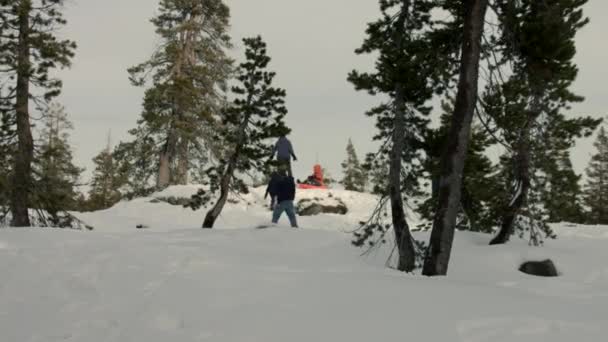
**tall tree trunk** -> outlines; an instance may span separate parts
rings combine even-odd
[[[225,171],[220,182],[220,197],[211,210],[206,215],[202,228],[212,228],[215,222],[219,216],[228,198],[230,189],[230,185],[236,166],[238,160],[240,156],[245,137],[245,131],[251,115],[250,114],[246,114],[238,128],[238,137],[234,152],[231,156]],[[251,104],[251,95],[247,101]]]
[[[389,186],[391,205],[392,220],[399,257],[398,270],[409,272],[415,270],[415,250],[410,230],[406,220],[403,200],[401,175],[402,167],[402,155],[404,150],[405,140],[405,117],[406,113],[403,84],[398,83],[395,88],[395,117],[392,138],[392,148],[390,158],[389,181]],[[405,26],[407,18],[409,14],[410,0],[403,0],[400,15],[396,23],[397,30],[395,31],[396,37],[395,37],[398,49],[402,49],[405,32]]]
[[[33,155],[33,141],[29,116],[29,102],[30,64],[30,51],[29,32],[30,28],[29,17],[31,10],[31,1],[27,0],[23,0],[20,5],[19,12],[19,30],[18,57],[17,76],[16,99],[16,113],[18,144],[15,156],[15,164],[13,180],[13,185],[11,209],[12,213],[12,225],[17,227],[30,226],[28,210],[32,187],[31,166]]]
[[[159,168],[157,182],[157,187],[161,189],[165,188],[170,184],[171,180],[171,165],[175,155],[176,145],[176,133],[174,129],[171,129],[159,157]]]
[[[522,134],[516,150],[515,163],[515,185],[513,197],[504,212],[501,227],[498,234],[491,240],[490,245],[501,244],[507,243],[514,230],[514,224],[517,217],[521,210],[526,204],[528,192],[531,186],[530,173],[530,130],[529,125],[522,130]]]
[[[435,215],[428,251],[423,269],[423,274],[428,276],[443,275],[447,274],[454,234],[456,220],[460,204],[463,171],[470,135],[471,124],[478,97],[478,79],[482,37],[488,0],[464,0],[465,9],[464,28],[461,62],[458,89],[450,130],[442,157],[437,211]]]
[[[399,258],[398,269],[401,271],[412,272],[415,268],[415,250],[409,227],[406,220],[403,201],[401,173],[402,169],[402,158],[405,142],[405,110],[403,100],[403,86],[398,84],[396,94],[397,98],[395,102],[396,106],[393,136],[392,135],[393,143],[391,154],[389,177],[389,185],[391,204],[392,221],[395,235],[395,240],[398,248]]]
[[[177,147],[178,151],[177,150],[178,163],[176,173],[176,178],[175,183],[181,185],[187,185],[188,181],[189,151],[189,145],[188,140],[184,137],[182,137]]]

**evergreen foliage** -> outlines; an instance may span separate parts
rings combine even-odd
[[[577,31],[588,22],[580,8],[586,0],[553,0],[541,2],[529,0],[517,2],[502,0],[497,3],[497,14],[502,26],[501,36],[495,39],[503,58],[498,64],[507,64],[512,74],[503,82],[490,82],[484,95],[485,109],[501,132],[510,160],[501,164],[510,169],[503,172],[509,176],[504,192],[509,195],[503,199],[503,207],[500,212],[503,218],[501,229],[492,243],[505,243],[517,229],[530,229],[531,234],[543,233],[547,236],[555,235],[547,224],[545,210],[550,208],[544,208],[541,201],[545,193],[550,191],[551,181],[556,189],[561,177],[555,173],[560,169],[565,173],[568,166],[563,153],[573,146],[575,138],[590,135],[600,121],[586,117],[566,118],[563,112],[569,109],[571,103],[580,102],[583,98],[574,94],[569,90],[578,72],[573,60],[576,51],[574,40]],[[553,158],[545,158],[547,143],[555,150]],[[518,222],[533,222],[532,226],[527,223],[521,228]],[[539,173],[549,176],[544,181]],[[519,219],[521,215],[526,216],[526,220]],[[569,174],[573,180],[575,175]],[[497,70],[502,65],[496,65]],[[543,189],[543,185],[550,187]]]
[[[34,184],[32,165],[34,157],[34,141],[31,129],[30,106],[32,102],[38,105],[38,109],[43,108],[60,93],[62,82],[51,74],[54,69],[69,66],[76,44],[71,41],[58,39],[54,32],[66,23],[62,15],[63,0],[0,0],[0,85],[0,108],[3,126],[3,135],[8,132],[8,136],[3,136],[2,146],[10,145],[8,150],[12,152],[9,189],[13,226],[30,226],[29,209],[33,207],[32,201],[35,197],[33,192]]]
[[[128,142],[121,142],[116,146],[112,152],[113,164],[117,162],[118,166],[112,166],[120,170],[124,174],[125,182],[122,187],[125,190],[121,191],[123,197],[128,199],[145,196],[154,192],[156,188],[154,180],[158,173],[159,164],[158,151],[153,138],[145,135],[141,127],[129,131],[133,136],[138,138]]]
[[[134,162],[130,168],[144,167],[138,173],[149,174],[150,161],[140,164],[134,160],[150,160],[149,153],[159,158],[156,165],[157,186],[162,188],[170,184],[185,184],[188,180],[189,170],[197,163],[191,150],[197,150],[201,153],[217,151],[205,148],[207,144],[214,144],[210,132],[214,130],[219,113],[225,104],[224,95],[227,81],[231,73],[232,61],[224,51],[231,47],[230,39],[227,33],[229,25],[229,10],[222,0],[161,0],[158,15],[151,20],[162,42],[158,50],[153,53],[150,59],[128,70],[133,84],[137,86],[145,86],[148,80],[152,83],[145,92],[142,115],[138,122],[137,129],[130,131],[136,142],[120,146],[122,150],[132,148],[128,153]]]
[[[539,173],[537,177],[540,187],[539,199],[542,207],[545,219],[549,222],[562,222],[583,223],[585,219],[584,210],[582,204],[582,191],[580,183],[581,176],[576,174],[573,168],[570,156],[570,147],[568,144],[564,145],[560,139],[548,139],[544,145],[544,153],[539,155]]]
[[[344,186],[345,190],[364,192],[367,184],[367,175],[362,165],[360,165],[356,151],[350,138],[346,149],[347,153],[347,157],[345,161],[341,164],[343,171],[343,178],[340,183]]]
[[[123,195],[124,187],[127,183],[128,179],[128,173],[129,169],[124,169],[129,163],[119,163],[115,158],[108,142],[108,146],[97,155],[93,160],[95,167],[92,180],[90,184],[90,188],[86,208],[88,210],[99,210],[111,207],[122,199]]]
[[[72,151],[69,142],[69,131],[73,129],[73,125],[69,120],[63,107],[53,102],[44,115],[42,121],[43,127],[40,133],[35,151],[35,157],[33,166],[34,172],[34,186],[32,202],[36,204],[34,208],[44,210],[57,222],[59,212],[77,209],[77,203],[79,180],[83,169],[74,165]]]
[[[608,136],[603,126],[601,127],[598,134],[594,145],[596,152],[592,157],[586,170],[587,180],[584,191],[584,202],[588,210],[587,219],[587,223],[594,224],[608,224]]]
[[[247,191],[245,183],[238,178],[238,174],[247,174],[251,171],[263,172],[267,173],[272,151],[272,140],[288,133],[289,129],[285,126],[284,119],[288,110],[284,107],[286,91],[271,85],[277,73],[266,70],[271,59],[267,54],[267,48],[261,37],[243,39],[245,47],[245,61],[239,65],[236,74],[237,85],[231,88],[235,98],[230,106],[222,112],[221,130],[218,130],[214,140],[220,141],[226,146],[225,155],[219,160],[219,165],[208,170],[210,181],[210,193],[201,192],[194,197],[192,208],[203,206],[211,194],[219,190],[221,195],[214,206],[207,214],[203,227],[211,229],[225,202],[230,191],[240,192]]]
[[[431,109],[427,104],[434,94],[442,91],[444,82],[453,69],[443,68],[455,53],[447,46],[452,44],[453,38],[447,39],[447,35],[443,35],[447,26],[439,25],[436,31],[430,30],[433,26],[431,12],[437,5],[435,1],[379,0],[381,18],[369,24],[363,44],[355,53],[360,54],[378,54],[374,71],[363,73],[352,71],[347,78],[354,85],[356,90],[365,90],[371,95],[384,95],[389,101],[371,109],[366,115],[375,117],[378,132],[373,139],[382,141],[382,145],[378,153],[366,163],[369,170],[388,168],[389,174],[387,187],[384,192],[385,196],[390,196],[390,200],[393,229],[399,248],[399,270],[411,271],[415,266],[414,245],[405,216],[404,199],[415,197],[420,190],[422,143],[429,121],[428,116]],[[363,234],[356,233],[354,245],[363,245],[367,239],[383,240],[386,231],[383,225],[376,222],[367,222],[359,229],[367,232]]]
[[[468,148],[463,174],[460,206],[455,229],[489,233],[493,231],[497,222],[493,204],[498,190],[496,177],[493,173],[495,166],[486,155],[488,149],[494,142],[481,126],[473,126]],[[450,118],[449,114],[454,110],[449,104],[443,102],[442,106],[444,113],[441,117],[441,125],[436,129],[430,130],[425,140],[426,159],[424,164],[426,173],[431,179],[427,186],[431,191],[430,196],[419,206],[418,211],[427,222],[421,227],[430,228],[436,209],[440,168],[439,162],[442,150],[448,135]]]

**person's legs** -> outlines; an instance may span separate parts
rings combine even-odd
[[[285,210],[290,222],[292,228],[298,228],[297,220],[294,207],[293,201],[285,201]]]
[[[283,211],[285,210],[284,205],[285,202],[281,202],[283,203],[279,203],[275,204],[273,212],[272,221],[274,224],[278,223],[278,222]]]

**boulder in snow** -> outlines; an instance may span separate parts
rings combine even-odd
[[[555,277],[560,276],[554,264],[551,259],[547,259],[542,261],[529,261],[524,263],[520,266],[519,270],[524,273],[537,276],[550,277]]]

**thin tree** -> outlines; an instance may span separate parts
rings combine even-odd
[[[213,184],[219,185],[220,197],[208,212],[203,223],[203,228],[212,228],[227,201],[230,191],[237,185],[243,186],[242,182],[235,181],[235,171],[246,173],[250,170],[264,170],[266,166],[264,161],[270,158],[272,150],[269,139],[276,138],[288,132],[283,120],[288,110],[284,107],[285,90],[273,87],[272,83],[276,73],[266,70],[271,59],[267,55],[266,46],[261,37],[244,39],[246,61],[241,63],[237,71],[237,80],[239,84],[232,88],[233,93],[237,96],[230,107],[224,111],[222,125],[224,129],[220,138],[229,148],[226,155],[219,168],[215,169],[217,175],[216,180]]]
[[[441,160],[441,171],[439,181],[438,203],[432,229],[427,256],[424,263],[423,274],[428,276],[447,275],[453,241],[456,219],[460,208],[462,184],[462,177],[469,140],[472,121],[478,98],[478,84],[479,66],[481,54],[481,42],[485,21],[485,16],[488,4],[488,0],[466,0],[461,3],[464,11],[464,23],[462,39],[462,47],[459,82],[449,134],[445,142],[444,150]]]
[[[584,201],[589,210],[588,219],[587,223],[594,224],[608,224],[608,136],[603,126],[601,127],[594,145],[596,152],[592,157],[586,170],[587,180],[584,191]]]
[[[367,176],[359,161],[356,151],[351,139],[349,139],[346,150],[347,154],[347,157],[341,165],[343,170],[343,178],[340,183],[344,186],[345,190],[363,192],[365,188],[367,181]]]
[[[33,164],[34,186],[32,193],[33,208],[44,210],[49,215],[56,226],[60,220],[58,213],[76,209],[80,176],[84,170],[73,163],[72,149],[69,142],[69,131],[73,130],[73,125],[69,119],[64,107],[56,103],[52,103],[44,114],[42,120],[43,126],[38,137],[35,152],[35,160]]]
[[[549,0],[540,2],[531,0],[516,2],[504,0],[497,2],[497,15],[503,26],[501,41],[504,57],[513,73],[503,84],[490,87],[487,106],[491,117],[496,121],[510,147],[509,156],[512,165],[508,203],[502,211],[501,226],[496,236],[491,240],[490,244],[502,244],[507,242],[522,221],[530,231],[533,242],[538,243],[537,230],[543,231],[548,236],[553,236],[552,231],[528,197],[539,182],[535,173],[543,168],[543,159],[548,143],[568,148],[574,145],[574,138],[589,135],[601,121],[586,117],[567,119],[562,112],[569,107],[571,103],[580,102],[583,98],[572,93],[570,88],[576,77],[578,70],[573,61],[576,52],[574,39],[576,34],[589,20],[583,16],[582,7],[586,0]],[[526,222],[533,222],[532,231]],[[528,220],[521,220],[524,213]]]
[[[90,185],[89,195],[87,203],[88,209],[95,210],[105,209],[111,207],[122,199],[123,195],[120,189],[127,184],[129,170],[124,168],[126,164],[117,162],[112,152],[110,139],[108,138],[107,146],[93,159],[95,167]]]
[[[397,268],[404,271],[412,271],[416,264],[416,250],[406,218],[404,197],[409,198],[416,196],[421,191],[418,180],[422,177],[421,159],[423,146],[421,142],[428,128],[430,108],[427,104],[435,92],[440,93],[444,88],[442,80],[450,77],[452,59],[454,52],[451,24],[433,24],[431,12],[439,6],[435,1],[379,0],[382,18],[368,25],[366,39],[356,53],[361,54],[377,53],[376,71],[369,73],[350,72],[348,80],[354,84],[357,90],[365,90],[372,95],[384,94],[390,101],[370,110],[367,115],[375,117],[378,134],[373,138],[382,142],[378,153],[366,157],[366,167],[372,175],[380,176],[387,171],[386,189],[379,179],[374,190],[383,194],[378,210],[372,213],[372,217],[379,218],[376,214],[384,211],[384,206],[390,198],[391,220],[399,257]],[[355,245],[360,245],[374,236],[375,241],[368,241],[371,246],[383,240],[388,228],[385,224],[372,220],[361,225],[362,234],[357,231]]]
[[[0,16],[2,20],[0,46],[0,62],[2,78],[6,81],[6,90],[3,94],[2,102],[11,104],[8,108],[3,105],[2,109],[9,113],[16,129],[11,188],[11,202],[12,222],[13,226],[30,226],[28,209],[31,205],[32,188],[33,184],[32,167],[34,148],[30,115],[30,105],[32,101],[42,107],[59,94],[62,85],[61,81],[51,76],[52,70],[58,67],[66,67],[70,65],[70,59],[74,56],[75,43],[68,40],[59,40],[54,34],[55,30],[67,23],[62,16],[63,0],[2,0],[0,4]]]

